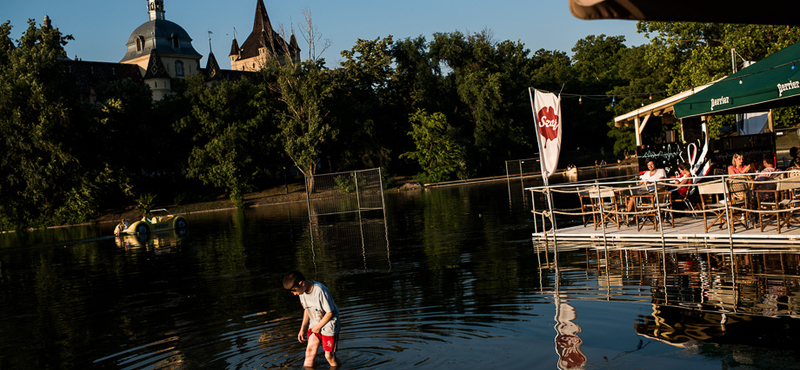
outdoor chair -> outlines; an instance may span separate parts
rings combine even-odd
[[[781,233],[782,227],[788,227],[795,223],[800,224],[800,199],[796,199],[794,195],[795,191],[800,189],[800,177],[792,177],[773,183],[764,184],[763,188],[754,190],[758,210],[761,211],[758,215],[761,232],[775,221],[777,232]]]
[[[720,229],[727,224],[727,221],[725,205],[725,189],[722,181],[704,183],[698,186],[698,191],[700,195],[703,214],[705,232],[708,233],[708,230],[713,226],[718,224]],[[709,225],[708,219],[713,216],[713,221]]]
[[[698,217],[695,211],[695,206],[694,204],[697,200],[697,182],[693,182],[687,185],[688,190],[685,196],[681,196],[678,191],[679,189],[678,187],[668,191],[673,195],[671,195],[672,203],[675,204],[679,203],[679,202],[684,204],[685,210],[690,211],[691,216],[696,219]]]
[[[637,212],[644,211],[637,219],[637,231],[640,231],[648,221],[653,222],[654,230],[658,230],[659,218],[661,223],[668,222],[674,229],[674,221],[672,211],[673,210],[671,197],[672,193],[663,188],[659,188],[651,194],[643,199],[636,207]]]
[[[756,183],[753,187],[753,194],[756,204],[756,208],[758,212],[758,221],[761,232],[775,221],[777,232],[781,233],[781,195],[778,189],[778,183],[770,181],[766,181],[763,183]]]
[[[616,225],[618,230],[620,228],[619,207],[616,194],[613,189],[607,188],[589,188],[589,197],[591,201],[591,209],[594,213],[595,227],[595,231],[601,222],[604,226],[610,222]]]
[[[788,178],[783,183],[781,189],[785,191],[787,202],[784,204],[788,211],[786,222],[789,226],[793,223],[800,224],[800,171],[793,171],[786,174]]]
[[[697,193],[698,186],[690,186],[686,196],[680,199],[686,207],[686,209],[692,211],[691,216],[696,219],[698,217],[696,213],[694,213],[695,209],[694,202],[696,199],[698,192]]]
[[[598,219],[596,214],[589,215],[593,210],[592,201],[588,190],[578,190],[578,194],[580,207],[583,221],[583,226],[585,227],[591,222],[596,224]]]
[[[749,229],[749,223],[748,194],[750,191],[749,183],[744,181],[733,179],[728,180],[729,207],[731,219],[732,220],[731,224],[734,228],[736,223],[742,224],[747,229]]]

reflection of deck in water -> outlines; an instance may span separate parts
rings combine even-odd
[[[791,246],[758,248],[754,247],[674,246],[667,247],[661,244],[616,245],[560,242],[556,250],[553,244],[535,243],[534,248],[539,259],[540,269],[555,271],[557,275],[555,291],[559,291],[559,280],[563,279],[560,293],[574,300],[578,298],[609,301],[648,300],[652,308],[649,314],[640,314],[632,324],[636,333],[646,339],[630,352],[641,350],[654,340],[691,351],[699,351],[710,357],[722,359],[724,363],[745,363],[759,365],[753,368],[785,368],[796,355],[797,333],[800,328],[800,247]],[[598,295],[569,279],[584,272],[596,276],[597,286],[606,291],[606,295]],[[630,289],[636,285],[643,289]]]
[[[632,280],[640,280],[641,285],[650,287],[640,292],[643,298],[648,298],[655,305],[696,311],[701,316],[708,314],[800,318],[800,248],[787,246],[779,248],[769,247],[757,248],[753,247],[721,248],[695,246],[665,247],[658,245],[645,245],[629,246],[576,243],[560,243],[557,249],[559,254],[579,252],[584,252],[585,261],[572,260],[568,263],[560,260],[562,272],[578,264],[583,268],[596,271],[598,286],[604,287],[608,292],[607,297],[612,300],[616,297],[630,297],[630,291],[619,291]],[[549,255],[555,251],[554,247],[541,244],[534,247],[540,256],[540,267],[544,269],[559,268],[559,259]]]

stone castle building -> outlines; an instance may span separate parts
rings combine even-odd
[[[234,80],[244,77],[265,67],[270,59],[289,55],[294,62],[299,62],[300,52],[294,34],[288,43],[273,29],[262,0],[257,0],[253,31],[240,48],[234,35],[230,56],[232,68],[228,70],[221,69],[212,51],[210,49],[205,69],[200,67],[202,56],[194,49],[190,35],[179,25],[165,18],[164,0],[148,0],[148,10],[149,20],[135,29],[127,40],[125,54],[119,63],[87,62],[76,60],[65,60],[69,73],[75,77],[83,100],[92,103],[96,101],[94,87],[105,82],[130,78],[135,82],[148,84],[152,92],[153,100],[161,100],[173,93],[173,81],[182,80],[200,73],[209,84],[219,80]],[[49,18],[45,19],[46,24],[50,23]]]

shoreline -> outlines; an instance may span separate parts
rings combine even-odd
[[[306,201],[305,187],[302,182],[283,185],[245,194],[243,209],[300,202]],[[392,178],[394,185],[385,189],[385,192],[413,191],[441,187],[468,185],[489,182],[508,180],[507,174],[487,177],[460,180],[456,180],[438,183],[421,184],[409,176],[403,176]],[[184,204],[160,204],[153,208],[166,208],[170,213],[184,215],[231,210],[237,209],[226,195],[218,195],[215,200],[210,200]],[[133,205],[124,208],[110,209],[103,210],[86,222],[64,225],[59,225],[36,228],[29,228],[22,231],[30,231],[62,228],[119,222],[123,218],[132,220],[141,218],[141,212]],[[610,164],[604,167],[624,166],[634,164],[636,159]],[[540,176],[539,172],[522,174],[524,178]],[[18,232],[13,230],[0,231],[0,234],[13,233]],[[565,169],[559,169],[556,173],[564,173]],[[586,166],[581,168],[593,168],[596,166]]]
[[[305,186],[301,183],[294,183],[244,194],[244,209],[275,205],[279,205],[306,201]],[[65,228],[79,226],[84,226],[119,222],[123,218],[132,220],[141,218],[141,213],[134,205],[123,208],[102,210],[88,221],[75,224],[59,225],[36,228],[29,228],[21,231],[30,231]],[[176,204],[160,204],[154,208],[165,208],[171,213],[185,215],[232,210],[236,209],[231,200],[224,195],[220,195],[213,200],[178,205]],[[409,177],[400,177],[394,179],[396,185],[386,189],[385,192],[397,192],[408,189],[407,184],[413,184],[417,182]],[[14,233],[19,231],[10,230],[8,231],[0,231],[0,234]]]

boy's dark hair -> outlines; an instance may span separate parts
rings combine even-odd
[[[690,170],[690,168],[689,164],[685,162],[680,162],[682,163],[678,164],[678,168],[681,169],[688,171]]]
[[[298,271],[294,270],[286,273],[284,277],[283,284],[284,289],[289,290],[296,286],[300,281],[306,280],[303,274]]]
[[[763,156],[763,160],[771,164],[773,164],[774,159],[774,155],[767,153],[766,152]]]

